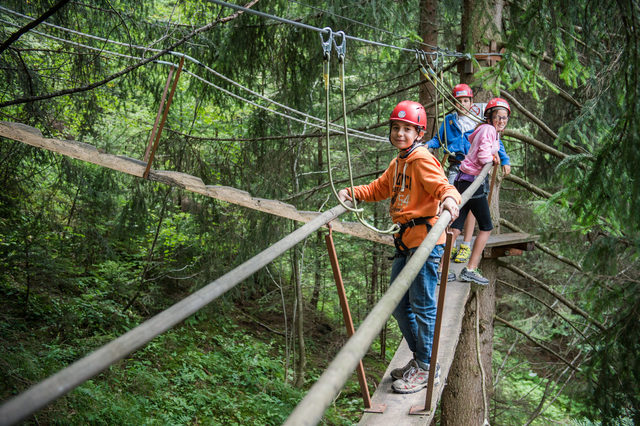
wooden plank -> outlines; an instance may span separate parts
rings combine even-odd
[[[146,167],[145,162],[125,156],[110,154],[98,149],[91,145],[79,141],[44,138],[39,130],[23,124],[0,121],[0,136],[77,159],[142,178]],[[198,177],[175,171],[151,170],[149,180],[178,187],[185,190],[223,201],[293,220],[306,223],[316,217],[321,213],[308,211],[299,211],[292,205],[280,201],[253,197],[248,192],[221,185],[207,185]],[[330,223],[335,231],[387,245],[393,246],[393,238],[389,235],[378,234],[359,223],[334,220]],[[506,233],[508,234],[490,235],[487,248],[534,241],[538,238],[522,233]]]
[[[72,140],[64,140],[45,138],[39,130],[23,124],[0,121],[0,136],[77,159],[142,178],[146,167],[146,162],[124,156],[110,154],[96,148],[89,144]],[[254,197],[247,192],[226,186],[214,185],[207,185],[198,177],[175,171],[151,170],[148,179],[177,187],[223,201],[293,220],[306,223],[317,217],[321,213],[308,211],[299,211],[292,205],[276,200],[272,200]],[[330,223],[335,231],[387,245],[393,245],[392,236],[379,234],[356,222],[346,222],[335,220]]]
[[[381,382],[372,396],[372,405],[386,404],[387,407],[383,413],[364,413],[358,425],[385,425],[425,425],[430,423],[434,415],[435,409],[443,391],[455,352],[459,337],[464,313],[464,308],[470,292],[470,284],[454,281],[448,283],[446,292],[438,361],[441,367],[440,383],[434,390],[432,397],[434,410],[430,413],[423,415],[410,415],[409,410],[414,406],[425,406],[426,388],[413,394],[402,394],[394,393],[391,388],[392,380],[390,374],[391,370],[404,366],[411,359],[412,355],[405,341],[403,340],[387,369]],[[451,263],[450,271],[458,275],[464,265]]]
[[[527,243],[536,241],[539,237],[534,235],[523,233],[517,232],[512,233],[491,234],[487,243],[485,247],[514,246],[518,245],[521,243]]]

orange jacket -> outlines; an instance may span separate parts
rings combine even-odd
[[[369,184],[354,187],[355,196],[356,200],[373,201],[379,201],[392,197],[389,209],[392,221],[400,224],[416,218],[434,216],[429,222],[433,225],[437,220],[437,212],[441,201],[448,197],[453,197],[459,205],[461,201],[461,196],[454,186],[448,183],[447,179],[439,162],[425,147],[421,146],[412,151],[407,158],[394,157],[387,169],[380,177]],[[426,225],[418,225],[406,229],[403,236],[403,242],[409,249],[419,246],[427,234]],[[438,240],[438,245],[445,242],[444,232]]]

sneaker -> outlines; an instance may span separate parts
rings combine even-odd
[[[415,359],[411,359],[404,367],[393,369],[390,374],[394,381],[403,378],[404,374],[412,368],[416,368],[417,366]]]
[[[469,259],[471,254],[471,249],[468,244],[464,244],[462,243],[456,253],[456,255],[454,259],[453,259],[455,263],[464,263],[468,262]]]
[[[392,385],[393,390],[398,393],[413,393],[418,391],[427,386],[428,382],[429,367],[428,365],[426,370],[421,368],[417,363],[404,373],[403,377],[394,381]],[[438,362],[436,365],[436,370],[434,380],[434,386],[438,385],[440,381],[439,377],[440,375],[440,367]]]
[[[459,248],[454,246],[451,250],[450,259],[455,259],[456,256],[459,249],[457,249]]]
[[[447,281],[449,282],[454,281],[457,279],[455,274],[451,272],[449,272],[447,276]],[[437,274],[437,278],[438,284],[441,280],[441,271],[438,271]]]
[[[471,282],[483,286],[489,285],[489,280],[481,275],[479,269],[473,269],[471,270],[464,267],[459,275],[458,280],[462,282]]]

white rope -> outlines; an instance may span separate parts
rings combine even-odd
[[[489,413],[486,390],[485,373],[481,357],[480,341],[479,326],[479,313],[480,315],[479,296],[477,291],[475,295],[476,303],[475,327],[476,337],[476,352],[478,364],[481,372],[481,379],[482,393],[484,412],[484,421],[483,426],[489,426],[489,420],[488,422]]]

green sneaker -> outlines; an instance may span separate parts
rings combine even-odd
[[[450,259],[454,260],[458,251],[458,247],[452,247],[450,258]]]
[[[455,263],[464,263],[468,262],[469,259],[471,254],[471,248],[467,245],[462,243],[457,251],[455,258],[453,259]]]

